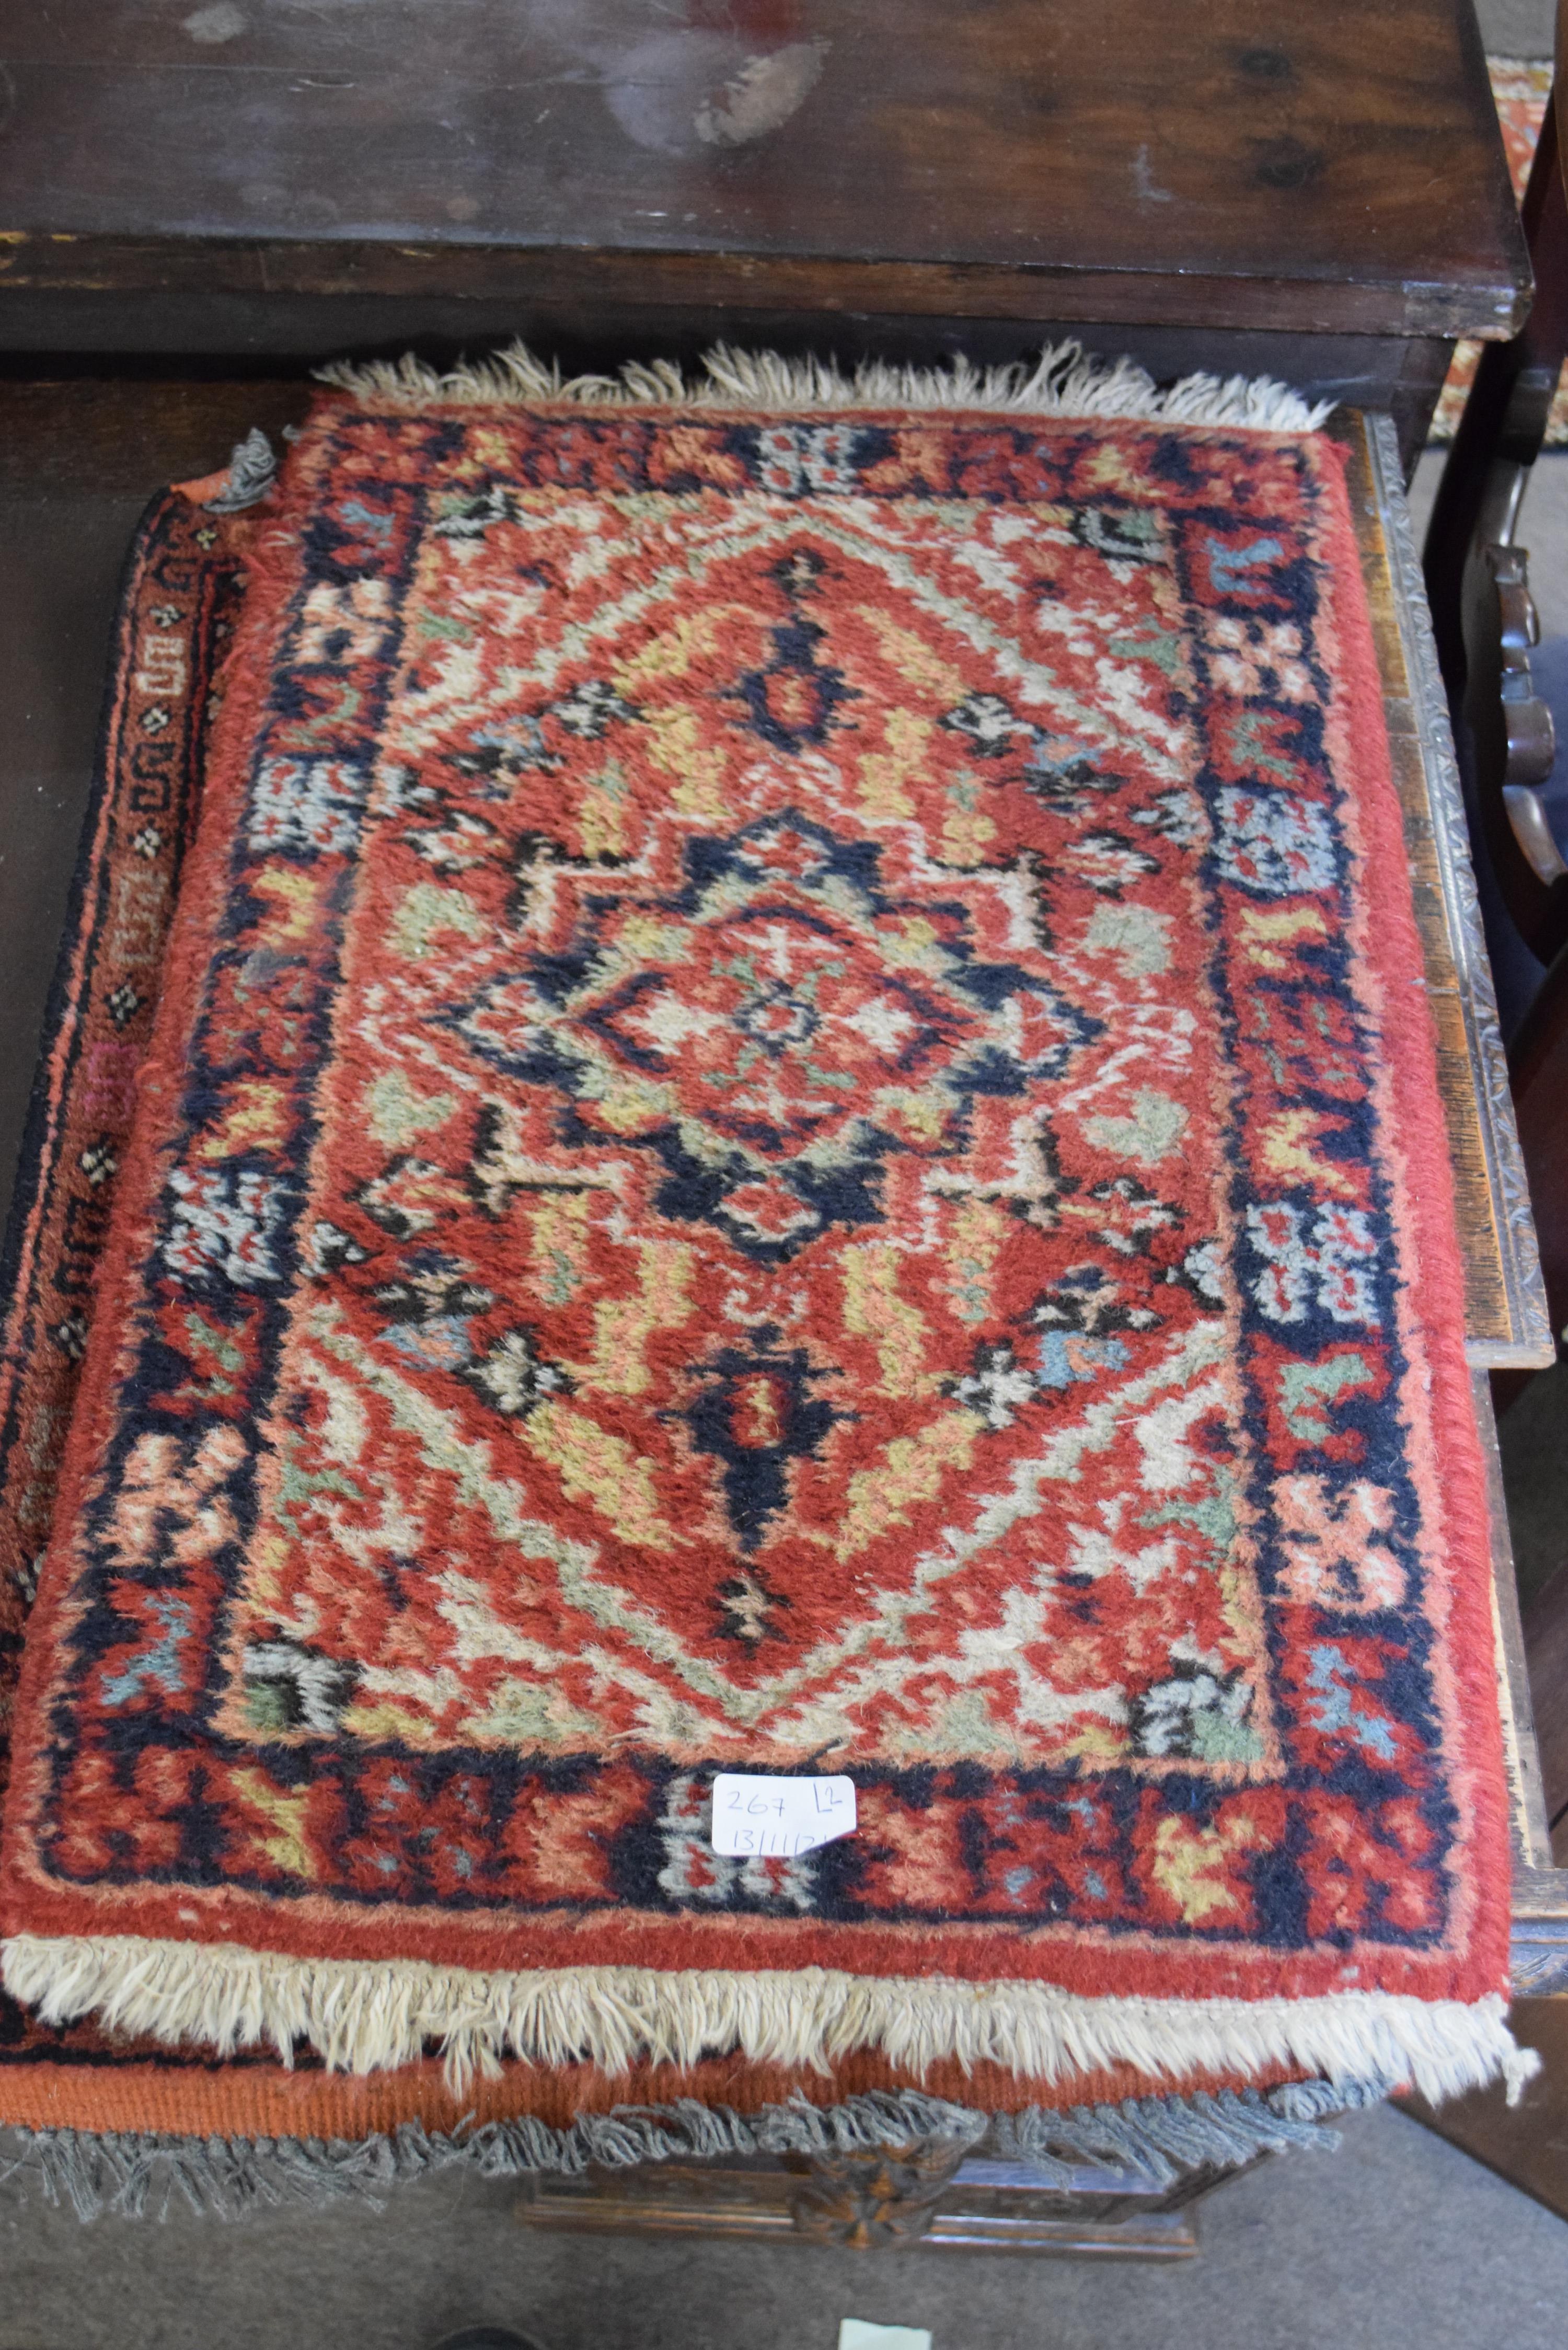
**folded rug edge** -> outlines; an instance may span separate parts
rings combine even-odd
[[[242,1948],[126,1937],[51,1937],[20,1934],[0,1943],[0,1972],[9,1994],[55,2025],[94,2013],[106,2028],[167,2043],[199,2042],[226,2055],[241,2046],[271,2043],[286,2063],[303,2042],[336,2070],[363,2074],[412,2062],[435,2042],[456,2087],[508,2056],[556,2064],[587,2057],[612,2073],[644,2056],[685,2064],[725,2053],[822,2069],[855,2048],[872,2046],[917,2071],[942,2058],[994,2063],[1044,2083],[1126,2063],[1157,2081],[1219,2070],[1246,2078],[1286,2059],[1333,2080],[1377,2078],[1415,2088],[1432,2104],[1502,2077],[1513,2102],[1540,2063],[1513,2041],[1501,1992],[1469,2002],[1352,1990],[1301,2000],[1094,1998],[1038,1982],[864,1977],[829,1970],[673,1972],[618,1967],[483,1972],[418,1962],[302,1959]]]
[[[83,2221],[104,2216],[163,2218],[178,2201],[202,2215],[235,2219],[261,2208],[292,2205],[316,2209],[351,2199],[380,2210],[389,2190],[459,2165],[490,2180],[630,2167],[654,2162],[794,2154],[836,2158],[936,2138],[1029,2165],[1044,2189],[1081,2184],[1085,2169],[1168,2189],[1192,2167],[1233,2170],[1270,2153],[1333,2150],[1340,2142],[1330,2117],[1383,2102],[1392,2085],[1379,2080],[1288,2084],[1265,2093],[1251,2089],[988,2116],[914,2091],[856,2096],[823,2110],[797,2101],[744,2115],[690,2099],[584,2116],[560,2129],[532,2116],[433,2133],[416,2121],[359,2139],[181,2136],[165,2132],[95,2132],[71,2128],[15,2129],[16,2154],[0,2157],[0,2190],[26,2203],[30,2189],[50,2206],[69,2205]]]

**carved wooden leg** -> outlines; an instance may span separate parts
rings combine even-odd
[[[809,2240],[866,2249],[911,2241],[928,2231],[943,2193],[969,2153],[967,2145],[949,2139],[918,2140],[862,2153],[815,2157],[805,2164],[806,2176],[800,2189],[790,2196],[790,2208],[795,2231]]]
[[[1464,713],[1474,744],[1477,793],[1490,859],[1511,918],[1531,951],[1548,963],[1568,938],[1568,866],[1556,845],[1540,789],[1552,776],[1556,749],[1552,712],[1535,691],[1529,654],[1539,639],[1539,627],[1529,585],[1527,550],[1515,545],[1480,543],[1473,548],[1465,573],[1463,634],[1466,665]]]
[[[680,2160],[568,2177],[544,2173],[522,2182],[516,2209],[524,2225],[555,2230],[697,2235],[840,2245],[867,2250],[910,2249],[1162,2261],[1190,2258],[1199,2249],[1190,2208],[1227,2174],[1201,2166],[1164,2185],[1138,2172],[1092,2166],[1052,2177],[992,2148],[920,2138],[860,2153]]]
[[[1438,488],[1426,542],[1425,574],[1443,673],[1451,696],[1459,694],[1466,676],[1462,611],[1466,571],[1477,545],[1510,545],[1531,466],[1543,444],[1553,395],[1568,342],[1568,215],[1554,105],[1548,109],[1523,202],[1522,215],[1537,281],[1534,302],[1526,325],[1511,341],[1486,345]]]

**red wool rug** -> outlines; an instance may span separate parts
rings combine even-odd
[[[1304,2069],[1448,2091],[1518,2064],[1502,2022],[1508,1884],[1480,1492],[1441,1127],[1372,652],[1336,451],[1282,403],[1159,401],[1128,385],[904,385],[836,406],[829,383],[742,368],[683,401],[662,374],[561,398],[516,368],[514,382],[371,380],[324,400],[265,509],[126,1165],[17,1708],[2,1896],[6,1987],[39,2012],[224,2050],[262,2042],[362,2071],[441,2051],[457,2078],[504,2054],[553,2063],[988,2064],[1057,2088],[1119,2065],[1151,2081]],[[787,1860],[716,1855],[708,1794],[716,1770],[849,1775],[857,1833]]]

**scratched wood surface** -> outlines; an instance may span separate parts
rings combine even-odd
[[[540,296],[592,305],[1152,323],[1407,338],[1507,334],[1521,317],[1529,279],[1474,20],[1466,0],[1214,1],[1177,12],[1155,0],[360,0],[351,8],[304,8],[276,0],[10,0],[0,38],[8,116],[0,147],[0,227],[10,288],[148,289],[174,283],[257,293]]]

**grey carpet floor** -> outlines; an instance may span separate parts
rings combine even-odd
[[[446,2176],[408,2189],[381,2215],[346,2208],[306,2217],[275,2213],[225,2225],[174,2215],[165,2223],[103,2220],[85,2230],[68,2214],[32,2209],[0,2218],[0,2350],[424,2350],[449,2329],[486,2321],[535,2333],[547,2350],[834,2350],[843,2316],[929,2328],[938,2350],[1559,2350],[1568,2337],[1568,2226],[1404,2116],[1386,2109],[1349,2119],[1340,2152],[1282,2158],[1215,2192],[1201,2209],[1202,2253],[1186,2263],[1153,2266],[904,2251],[869,2255],[796,2246],[547,2235],[518,2225],[508,2187]]]

